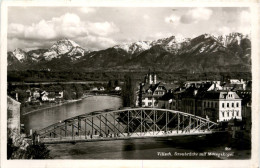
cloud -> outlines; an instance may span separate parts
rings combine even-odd
[[[87,22],[81,21],[81,20],[78,15],[71,13],[67,13],[59,17],[55,17],[51,19],[46,21],[42,20],[38,23],[33,23],[33,24],[29,26],[25,26],[20,24],[12,23],[9,26],[8,32],[8,36],[11,37],[31,39],[42,39],[40,40],[47,39],[56,39],[64,37],[71,38],[75,38],[81,36],[87,36],[89,33],[104,36],[106,36],[112,33],[120,31],[119,30],[119,29],[114,23],[108,22]]]
[[[186,14],[182,15],[180,21],[185,24],[196,23],[203,20],[209,20],[211,16],[213,13],[214,12],[210,9],[204,8],[196,8],[189,10]]]
[[[88,35],[90,36],[84,37],[80,37],[75,40],[84,48],[92,50],[96,50],[105,49],[109,47],[111,47],[117,44],[118,43],[111,38],[106,37],[96,36]]]
[[[219,28],[218,29],[218,33],[219,31],[220,35],[225,35],[229,34],[233,32],[233,28],[228,27],[224,26]]]
[[[89,13],[93,13],[97,11],[96,10],[95,8],[83,7],[79,9],[82,13],[87,13],[85,14]]]
[[[45,41],[41,40],[32,40],[24,39],[12,38],[7,40],[8,51],[11,51],[17,48],[20,48],[26,50],[36,49],[40,47],[41,48],[49,48],[54,42],[55,41],[43,40]]]
[[[49,20],[41,20],[41,21],[37,23],[33,23],[33,24],[29,26],[25,26],[20,24],[12,23],[9,25],[8,34],[9,37],[21,38],[30,39],[42,39],[40,40],[49,39],[55,39],[59,38],[64,37],[72,38],[78,36],[83,36],[88,35],[88,31],[85,26],[85,23],[81,21],[79,17],[75,14],[69,13],[67,13],[59,17],[55,17]]]
[[[249,26],[244,26],[230,27],[224,26],[219,28],[218,27],[218,31],[217,29],[219,35],[227,35],[231,33],[236,32],[241,33],[245,35],[250,35],[251,27]]]
[[[178,25],[180,21],[180,16],[174,15],[172,15],[165,18],[165,20],[166,23],[171,23],[175,25]]]
[[[23,35],[25,27],[24,25],[13,23],[12,23],[8,25],[8,36],[10,37],[14,37],[16,36],[17,38],[21,38]]]
[[[102,36],[108,36],[106,35],[110,34],[114,33],[119,32],[119,28],[112,22],[97,22],[95,23],[88,23],[87,26],[89,31],[94,34]]]
[[[223,26],[219,28],[218,29],[218,33],[221,35],[225,35],[229,34],[233,32],[238,32],[246,35],[250,35],[251,29],[251,13],[249,11],[243,10],[245,11],[241,11],[238,17],[239,18],[239,22],[238,23],[234,25],[229,27],[227,26]]]
[[[158,32],[156,33],[155,33],[152,35],[147,36],[145,39],[145,40],[149,41],[156,40],[169,37],[173,35],[171,32]]]
[[[105,37],[117,32],[119,32],[119,28],[112,22],[105,21],[103,22],[86,22],[81,20],[79,16],[73,13],[67,13],[59,17],[54,17],[48,20],[42,20],[37,23],[34,23],[30,25],[25,25],[14,23],[8,24],[8,39],[9,41],[8,46],[10,49],[14,49],[14,46],[33,47],[40,47],[46,46],[40,43],[44,41],[53,42],[65,37],[73,40],[81,38],[85,38],[91,42],[82,42],[83,45],[90,44],[94,46],[93,42],[101,43],[97,45],[101,46],[108,46],[108,44],[112,44],[116,43],[111,39]],[[34,44],[29,45],[33,40]],[[19,42],[21,43],[19,46]]]

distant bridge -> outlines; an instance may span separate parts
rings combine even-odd
[[[157,137],[179,136],[190,135],[212,134],[212,128],[218,124],[207,119],[183,112],[165,109],[149,108],[130,108],[121,110],[111,111],[107,110],[103,111],[98,111],[84,114],[61,121],[38,131],[40,141],[44,143],[58,143],[90,141],[98,141],[107,140],[144,138]]]

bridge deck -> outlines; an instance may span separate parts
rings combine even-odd
[[[129,136],[126,133],[123,135],[116,136],[112,135],[108,137],[101,137],[98,135],[93,135],[92,138],[88,135],[86,136],[78,136],[70,137],[72,136],[67,137],[57,138],[43,138],[42,137],[41,142],[47,144],[66,143],[85,142],[105,141],[118,140],[137,139],[152,138],[169,137],[180,136],[184,136],[201,135],[212,134],[212,131],[204,131],[186,132],[180,132],[178,133],[175,131],[167,133],[163,132],[165,131],[161,131],[159,132],[148,132],[144,133],[138,132],[137,134],[133,134]]]

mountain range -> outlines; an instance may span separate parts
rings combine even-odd
[[[150,68],[162,71],[175,72],[179,72],[179,71],[200,73],[209,72],[251,72],[251,41],[249,37],[240,33],[233,33],[223,36],[215,36],[208,34],[204,34],[194,38],[179,39],[174,36],[169,37],[152,41],[140,41],[128,44],[117,45],[103,50],[95,51],[91,51],[81,47],[76,43],[68,39],[62,39],[53,44],[49,49],[37,49],[26,52],[21,49],[17,49],[8,52],[8,70],[45,70],[47,69],[53,71],[93,71],[97,70],[112,71],[127,71],[131,70],[135,71],[146,70]]]

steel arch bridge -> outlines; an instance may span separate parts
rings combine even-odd
[[[157,137],[178,136],[189,135],[212,134],[212,128],[218,124],[216,123],[204,118],[187,113],[167,109],[147,108],[130,108],[121,110],[111,111],[112,110],[98,111],[84,114],[64,120],[37,131],[38,136],[41,142],[46,143],[60,143],[67,142],[90,141],[110,140],[121,139],[142,138]]]

